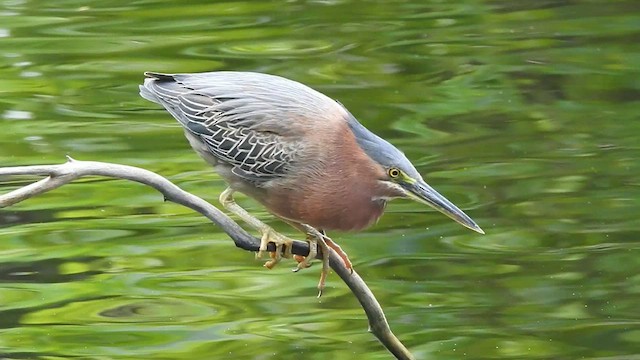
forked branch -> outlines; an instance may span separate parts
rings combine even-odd
[[[224,213],[214,206],[201,198],[183,190],[165,178],[153,172],[140,168],[118,164],[89,161],[77,161],[68,157],[68,162],[57,165],[43,165],[8,167],[0,168],[0,176],[46,176],[43,179],[5,194],[0,195],[0,208],[8,207],[35,196],[55,189],[82,177],[89,176],[100,176],[123,179],[138,182],[154,188],[164,195],[166,200],[188,207],[202,214],[228,234],[233,240],[237,247],[250,251],[257,251],[261,240],[252,236]],[[361,304],[369,320],[369,329],[390,352],[398,359],[413,359],[412,355],[391,331],[381,307],[373,294],[362,279],[355,271],[350,272],[336,253],[331,250],[330,259],[330,266],[348,286]],[[292,250],[293,254],[305,256],[310,252],[307,242],[295,241]],[[275,251],[274,245],[270,242],[268,250]]]

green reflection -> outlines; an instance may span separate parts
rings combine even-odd
[[[346,250],[383,305],[393,329],[418,358],[456,359],[631,358],[637,354],[640,325],[636,302],[640,292],[638,215],[640,211],[639,33],[640,13],[636,2],[488,1],[325,1],[147,2],[43,0],[0,3],[0,165],[60,163],[67,153],[78,159],[108,161],[140,166],[159,172],[186,189],[215,203],[224,183],[190,150],[178,125],[136,95],[143,70],[182,72],[233,70],[270,72],[303,82],[344,103],[362,123],[399,146],[435,187],[475,218],[488,234],[480,238],[416,203],[396,201],[374,228],[359,234],[330,234]],[[291,261],[269,272],[251,254],[237,250],[227,238],[201,216],[163,200],[158,193],[134,183],[92,177],[0,212],[0,354],[17,358],[80,358],[389,359],[388,355],[366,330],[366,318],[346,287],[331,275],[323,299],[315,300],[316,267],[293,275]],[[277,228],[293,236],[297,233],[274,219],[253,201],[240,197],[242,204]],[[25,185],[28,179],[0,179],[1,192]]]

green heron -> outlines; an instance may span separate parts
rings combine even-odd
[[[264,205],[268,211],[305,233],[310,244],[311,253],[299,262],[297,269],[308,267],[317,253],[317,244],[323,251],[323,268],[318,286],[321,292],[328,270],[328,246],[336,251],[350,270],[352,266],[344,251],[324,234],[325,230],[359,230],[370,226],[382,215],[387,201],[396,198],[409,198],[429,205],[467,228],[483,234],[483,230],[467,215],[426,183],[407,157],[394,146],[367,129],[340,103],[300,83],[277,76],[258,73],[221,71],[217,72],[186,74],[166,74],[146,72],[144,84],[139,87],[143,98],[161,105],[183,126],[185,135],[193,149],[211,165],[229,185],[220,196],[221,204],[262,234],[258,257],[263,256],[269,242],[275,242],[276,250],[265,266],[271,268],[281,259],[283,248],[285,257],[289,258],[292,240],[276,232],[235,203],[233,195],[236,191],[246,194]]]

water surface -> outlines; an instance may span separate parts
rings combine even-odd
[[[432,185],[472,216],[488,234],[483,237],[418,204],[396,200],[376,226],[360,234],[334,233],[380,301],[396,334],[419,359],[632,359],[640,357],[640,236],[638,218],[640,211],[640,103],[640,5],[635,1],[367,1],[241,1],[237,2],[89,1],[13,1],[0,2],[0,163],[4,166],[64,162],[64,156],[140,166],[164,175],[182,187],[215,203],[224,183],[188,147],[177,124],[168,115],[136,94],[144,71],[184,72],[235,70],[268,72],[304,82],[345,104],[361,122],[402,149]],[[332,275],[323,299],[315,299],[318,266],[292,275],[290,261],[269,272],[198,214],[164,201],[155,191],[126,181],[88,178],[0,212],[0,355],[9,358],[176,359],[387,359],[391,357],[367,331],[366,317],[344,284]],[[280,230],[294,236],[295,232],[274,220],[256,203],[241,197],[242,204]],[[0,179],[0,192],[26,184],[25,178]]]

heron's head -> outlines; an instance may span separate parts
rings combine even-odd
[[[374,134],[359,123],[352,115],[349,120],[349,125],[354,134],[359,145],[369,157],[384,169],[385,175],[379,180],[397,197],[409,198],[421,203],[426,204],[444,214],[458,223],[478,233],[484,234],[483,230],[466,214],[451,202],[425,182],[413,165],[400,150],[385,140]]]

